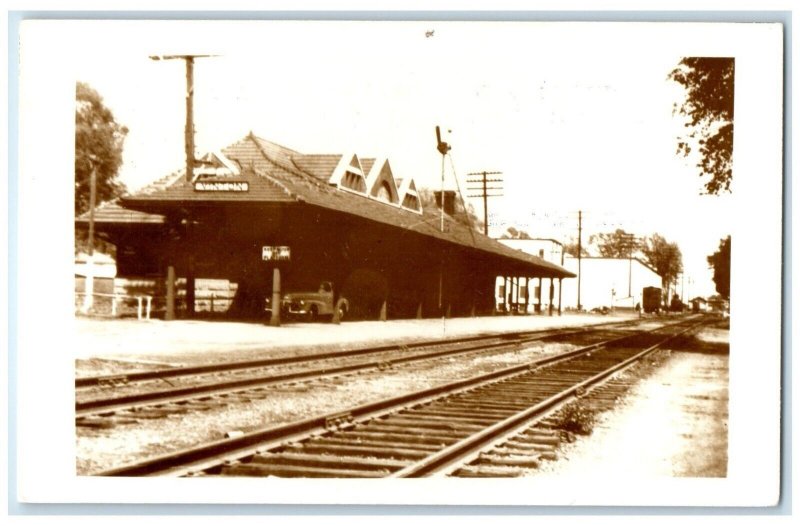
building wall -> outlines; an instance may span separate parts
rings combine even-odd
[[[661,287],[661,278],[651,269],[637,259],[628,259],[585,257],[581,259],[580,282],[581,302],[583,309],[588,310],[598,307],[634,308],[636,304],[642,305],[642,288],[647,287]],[[578,278],[563,281],[562,304],[568,308],[577,308]],[[564,265],[566,269],[578,274],[578,259],[567,255]]]
[[[505,245],[532,255],[540,257],[546,261],[559,265],[563,265],[563,245],[558,241],[551,239],[499,239],[498,241]]]

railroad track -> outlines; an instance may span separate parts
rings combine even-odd
[[[698,328],[705,321],[694,318],[657,329],[597,343],[565,353],[467,379],[326,415],[248,433],[238,437],[217,441],[96,474],[102,476],[267,476],[290,477],[418,477],[439,474],[478,476],[492,472],[491,460],[499,458],[503,468],[508,470],[510,464],[538,461],[544,448],[555,440],[552,430],[532,430],[531,426],[575,397],[584,395],[617,373],[631,366],[677,336]],[[489,461],[481,470],[474,466]]]
[[[239,397],[246,401],[252,398],[263,398],[269,395],[265,387],[292,382],[310,381],[368,370],[383,370],[401,365],[451,357],[460,355],[507,351],[535,341],[580,336],[585,339],[606,337],[608,330],[634,327],[637,322],[618,322],[596,326],[483,336],[401,345],[393,345],[314,354],[247,361],[228,362],[211,365],[163,369],[124,374],[80,378],[76,379],[76,395],[75,414],[77,426],[103,428],[134,423],[141,419],[149,419],[219,406],[221,398],[225,403],[231,403]],[[219,374],[226,375],[227,379],[219,380]],[[165,382],[169,388],[162,387]]]

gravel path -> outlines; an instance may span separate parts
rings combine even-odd
[[[723,477],[727,476],[728,446],[728,354],[720,352],[673,351],[662,367],[638,385],[617,408],[600,416],[592,434],[564,447],[559,455],[559,460],[543,467],[542,472],[562,476],[606,477],[611,473],[627,478],[643,478],[664,476],[681,477]],[[714,348],[726,345],[719,342],[719,334],[701,335],[701,339],[711,343],[717,337]]]

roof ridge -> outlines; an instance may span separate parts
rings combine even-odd
[[[257,137],[251,132],[249,136],[265,159],[277,167],[284,170],[313,182],[318,187],[324,187],[317,178],[312,175],[306,173],[298,168],[287,166],[270,156],[258,141],[261,139]]]
[[[299,152],[293,149],[274,142],[264,138],[258,136],[251,130],[247,136],[253,139],[256,139],[256,141],[262,141],[268,143],[281,149],[287,151],[292,153],[290,154],[295,154],[304,155]]]

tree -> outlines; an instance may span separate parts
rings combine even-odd
[[[125,186],[117,180],[118,170],[122,163],[122,153],[124,140],[128,129],[115,121],[113,114],[103,103],[102,97],[86,83],[78,82],[76,88],[75,141],[75,215],[79,215],[89,210],[90,194],[90,181],[92,169],[96,170],[96,195],[98,204],[115,198],[125,191]]]
[[[686,135],[678,138],[677,153],[686,157],[696,148],[700,156],[700,161],[697,165],[700,170],[700,177],[711,177],[704,185],[708,194],[716,194],[729,191],[732,179],[732,160],[734,120],[734,81],[735,59],[715,57],[687,57],[682,59],[678,66],[670,73],[668,78],[682,85],[686,91],[686,98],[680,106],[675,105],[673,112],[688,117]]]
[[[682,263],[682,254],[677,244],[668,242],[665,238],[656,233],[645,239],[641,249],[644,256],[649,265],[655,269],[657,274],[662,278],[662,286],[665,294],[669,288],[676,280],[678,276],[683,270]]]
[[[731,249],[731,237],[730,235],[720,241],[718,250],[707,258],[710,268],[714,269],[713,280],[716,286],[716,290],[724,299],[729,299],[730,295],[730,271]]]
[[[517,230],[514,226],[507,228],[506,232],[499,238],[504,239],[514,239],[529,240],[531,239],[530,235],[526,232],[521,230]]]
[[[626,232],[622,229],[617,229],[611,233],[603,233],[591,236],[589,240],[590,243],[596,243],[602,257],[617,258],[626,258],[631,257],[637,248],[637,242],[634,235]]]
[[[577,258],[578,256],[578,244],[576,239],[572,238],[570,241],[564,244],[564,253],[569,256]],[[581,257],[586,257],[590,256],[590,252],[587,249],[585,244],[581,246]]]
[[[455,202],[455,213],[451,218],[462,224],[469,226],[474,230],[483,233],[483,220],[478,217],[472,204],[468,203],[465,204],[462,199],[457,198]],[[418,190],[421,206],[428,211],[438,213],[438,207],[434,192],[431,188],[419,187]]]

